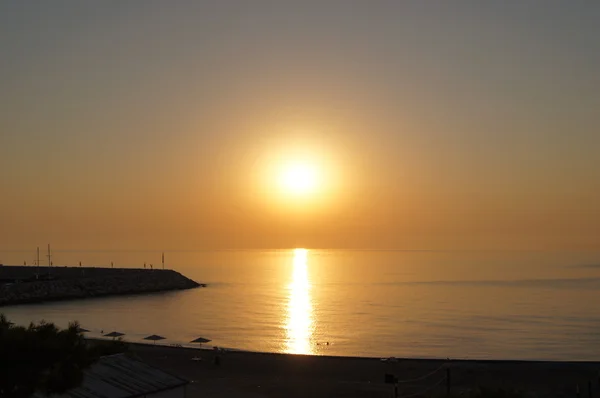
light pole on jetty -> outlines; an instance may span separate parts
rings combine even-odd
[[[162,269],[164,270],[165,263],[164,256],[164,251],[162,254]]]
[[[36,280],[39,273],[40,259],[40,251],[38,246],[37,248],[37,253],[36,270]]]
[[[51,257],[52,257],[51,253],[50,244],[48,244],[48,255],[47,253],[48,261],[48,266],[50,267],[52,266]]]
[[[51,258],[52,256],[51,252],[50,245],[49,243],[47,247],[48,249],[48,255],[47,253],[48,261],[48,267],[49,267],[48,271],[48,275],[52,274],[51,273],[51,268],[53,264],[52,263]]]

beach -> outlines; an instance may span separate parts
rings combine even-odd
[[[393,384],[384,383],[385,374],[392,374],[399,378],[399,397],[445,396],[447,368],[451,371],[450,393],[454,396],[468,396],[469,392],[484,388],[492,390],[519,391],[524,396],[575,397],[578,384],[581,397],[600,396],[600,382],[598,378],[599,362],[558,362],[451,360],[419,359],[400,359],[383,361],[379,358],[359,358],[260,353],[237,351],[220,351],[183,348],[156,345],[130,344],[130,352],[139,358],[166,371],[190,380],[187,397],[393,397]],[[218,366],[214,360],[217,354],[221,360]],[[592,388],[592,396],[587,392],[590,384]],[[401,383],[406,380],[416,380],[409,383]],[[200,362],[191,358],[201,358]]]

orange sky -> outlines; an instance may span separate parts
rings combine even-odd
[[[498,248],[588,249],[600,247],[600,115],[600,80],[600,31],[595,24],[600,11],[596,5],[553,5],[533,12],[529,5],[481,6],[464,0],[451,6],[444,2],[423,5],[383,1],[372,7],[344,2],[244,6],[208,2],[170,7],[160,2],[86,5],[46,4],[33,8],[16,3],[0,5],[0,49],[8,63],[0,75],[0,180],[2,184],[0,250],[24,249],[47,244],[66,249],[355,248],[416,249],[465,249]],[[283,199],[268,169],[273,159],[303,157],[307,154],[319,164],[324,177],[319,190],[307,198]]]

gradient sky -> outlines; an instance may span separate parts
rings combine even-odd
[[[356,248],[415,249],[591,249],[600,247],[600,5],[589,1],[212,1],[14,1],[0,2],[0,249],[24,249],[47,244],[66,249]],[[265,166],[272,157],[293,156],[297,152],[314,154],[322,163],[328,192],[307,203],[284,203],[269,191]]]

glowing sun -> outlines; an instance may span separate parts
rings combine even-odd
[[[288,165],[282,169],[280,177],[280,183],[286,192],[298,195],[312,193],[317,188],[318,182],[318,175],[317,170],[313,165],[302,163],[295,163]]]

